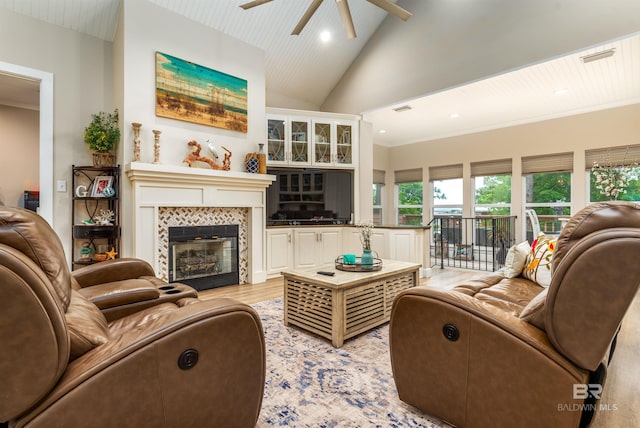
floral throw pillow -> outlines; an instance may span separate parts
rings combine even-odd
[[[541,233],[533,242],[531,246],[531,251],[528,255],[522,275],[531,280],[544,287],[548,287],[551,282],[551,272],[552,258],[556,244],[556,240]]]

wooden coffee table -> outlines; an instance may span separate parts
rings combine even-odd
[[[366,272],[347,272],[335,269],[333,264],[324,265],[309,269],[283,271],[285,285],[284,300],[284,325],[294,325],[331,340],[334,347],[341,347],[345,339],[349,338],[389,321],[393,302],[396,296],[403,290],[416,286],[418,281],[419,264],[390,260],[383,260],[381,270]],[[320,275],[318,271],[336,272],[334,276]]]

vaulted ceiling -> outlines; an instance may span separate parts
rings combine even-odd
[[[391,102],[387,99],[376,105],[356,111],[374,124],[375,143],[385,145],[397,145],[495,128],[627,104],[640,102],[640,44],[638,34],[613,40],[601,40],[602,44],[590,44],[550,59],[505,70],[471,83],[465,82],[407,96],[403,94]],[[349,4],[357,37],[349,40],[345,35],[335,1],[324,1],[298,37],[290,34],[312,0],[276,0],[248,10],[238,7],[249,0],[146,0],[152,3],[251,44],[265,51],[267,102],[268,106],[320,109],[361,53],[372,47],[366,43],[381,36],[375,32],[381,28],[394,30],[409,28],[413,35],[418,29],[426,34],[437,24],[425,11],[424,2],[440,6],[445,2],[455,1],[460,10],[468,10],[467,29],[491,22],[481,19],[512,5],[502,0],[489,0],[482,2],[467,0],[398,0],[409,12],[418,11],[406,24],[365,0],[351,0]],[[0,0],[0,14],[2,8],[109,41],[113,40],[119,14],[120,0]],[[586,64],[582,62],[581,56],[615,47],[614,56]],[[28,93],[29,82],[13,82],[16,93]],[[332,39],[325,44],[318,39],[321,31],[331,31]],[[393,108],[409,105],[412,109],[398,114]],[[564,0],[579,11],[581,2]],[[553,93],[558,89],[569,90],[561,96]],[[456,61],[456,52],[451,52],[451,61]],[[527,1],[519,0],[522,10]],[[8,95],[11,91],[3,89],[0,93]],[[409,76],[398,74],[399,81]],[[537,40],[529,40],[529,45],[534,46]],[[388,67],[395,67],[391,57]]]

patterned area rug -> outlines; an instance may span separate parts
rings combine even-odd
[[[399,400],[392,375],[389,353],[387,324],[346,341],[342,348],[335,349],[329,341],[294,327],[285,327],[283,323],[283,299],[278,299],[252,305],[260,315],[264,327],[267,353],[265,394],[257,427],[289,426],[294,427],[433,427],[450,427],[444,423],[423,413]]]

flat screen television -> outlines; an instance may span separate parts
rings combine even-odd
[[[267,189],[267,225],[340,224],[346,224],[352,221],[354,201],[354,182],[353,171],[349,170],[320,169],[315,168],[269,168],[267,172],[276,176],[276,180]]]

